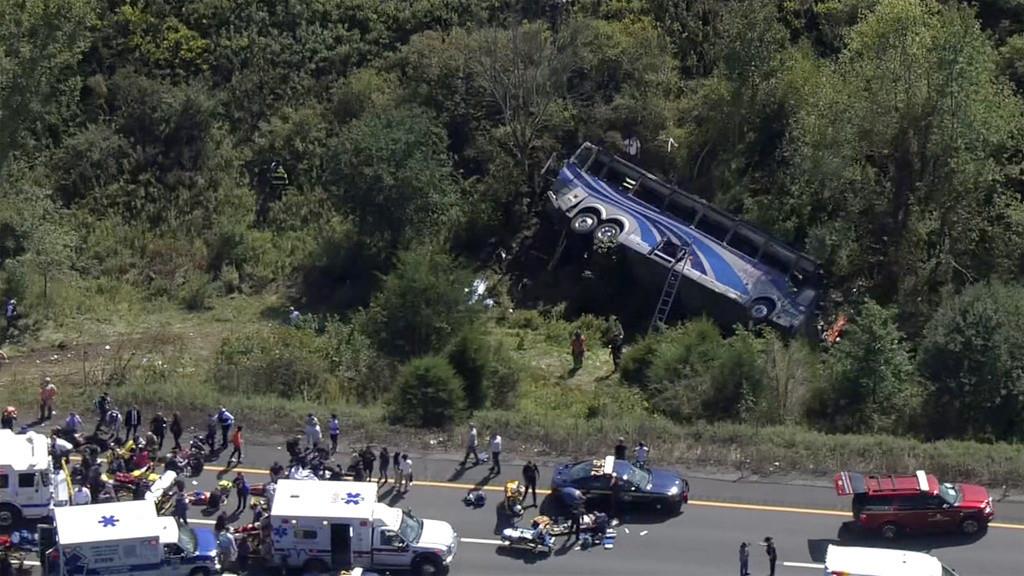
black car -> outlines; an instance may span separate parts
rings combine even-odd
[[[560,466],[555,470],[552,482],[553,491],[570,486],[579,490],[588,497],[607,497],[612,495],[611,483],[613,474],[623,483],[619,492],[620,502],[624,504],[649,504],[677,514],[684,503],[688,502],[689,484],[679,473],[670,470],[651,468],[641,469],[624,460],[617,460],[611,456],[601,459],[585,460]]]

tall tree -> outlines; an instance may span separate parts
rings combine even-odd
[[[76,74],[75,67],[88,43],[90,28],[95,21],[95,2],[91,0],[0,0],[0,82],[0,173],[12,153],[16,152],[32,137],[43,137],[50,128],[61,129],[61,122],[68,117],[78,93],[81,79]]]
[[[899,301],[903,315],[917,318],[932,304],[940,286],[985,275],[994,265],[989,245],[1002,234],[995,230],[1006,220],[1005,211],[1021,204],[1003,193],[1011,171],[1003,157],[1016,146],[1022,125],[1021,104],[998,71],[996,53],[969,8],[926,0],[884,0],[850,32],[847,48],[832,69],[820,76],[790,135],[790,187],[779,213],[792,212],[816,251],[826,256],[841,285],[863,284],[881,301]]]

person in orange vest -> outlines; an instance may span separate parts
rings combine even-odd
[[[43,421],[51,419],[53,415],[53,403],[57,394],[57,390],[50,377],[45,377],[41,385],[40,392],[40,411],[39,420]]]
[[[242,433],[243,429],[243,425],[237,425],[231,437],[231,442],[233,449],[228,458],[227,463],[230,467],[232,461],[237,455],[237,460],[236,464],[242,464],[243,458],[243,449],[244,441]]]
[[[573,360],[573,370],[579,370],[582,366],[586,348],[586,340],[578,328],[574,333],[571,342],[571,352]]]

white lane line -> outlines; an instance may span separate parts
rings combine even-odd
[[[24,560],[26,561],[14,563],[19,564],[23,563],[26,566],[39,566],[41,565],[38,561]]]
[[[811,563],[791,562],[785,562],[781,563],[785,566],[803,568],[820,569],[824,569],[825,566],[822,564]]]
[[[212,525],[216,524],[217,523],[213,520],[201,519],[197,519],[189,518],[188,521],[190,524],[194,523]]]
[[[503,545],[503,542],[500,540],[487,539],[465,538],[460,538],[460,542],[471,543],[483,544],[498,545]]]

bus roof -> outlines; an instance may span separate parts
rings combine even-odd
[[[270,516],[289,518],[372,518],[374,507],[377,501],[377,484],[372,482],[346,482],[284,479],[278,481]]]
[[[50,466],[49,447],[49,442],[46,436],[36,432],[30,431],[23,434],[16,434],[8,429],[0,429],[0,467],[8,467],[16,471],[48,470]]]
[[[140,500],[100,504],[58,507],[54,509],[55,524],[58,540],[62,545],[66,545],[151,538],[159,540],[162,530],[154,505],[151,501]]]
[[[938,559],[927,554],[901,550],[829,545],[826,553],[825,566],[826,574],[837,574],[853,576],[942,576],[942,566]]]

